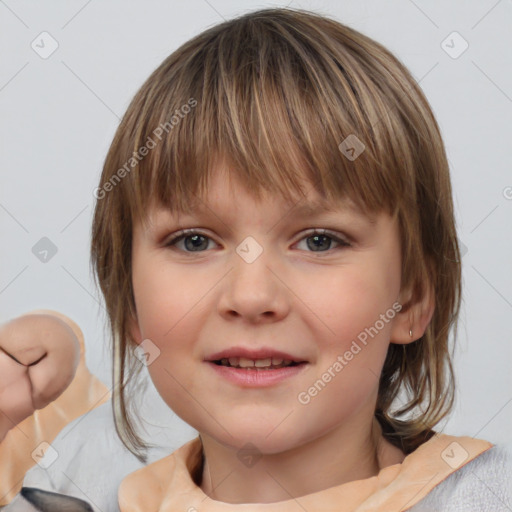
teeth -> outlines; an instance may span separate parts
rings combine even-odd
[[[255,366],[255,362],[252,360],[241,357],[242,358],[239,358],[238,366],[242,367],[243,368],[253,367]]]
[[[276,357],[260,359],[253,360],[242,357],[231,357],[229,358],[224,358],[220,360],[221,365],[242,368],[259,368],[268,369],[279,368],[291,365],[293,360],[288,359],[284,359]]]
[[[271,358],[268,358],[264,359],[254,360],[254,366],[257,367],[266,367],[271,366],[272,362]]]

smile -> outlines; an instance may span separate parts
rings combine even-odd
[[[219,365],[237,368],[245,368],[259,370],[263,370],[276,369],[285,367],[298,365],[298,363],[289,359],[285,359],[277,357],[258,359],[251,359],[240,357],[232,357],[228,358],[223,358],[213,362]]]
[[[231,366],[228,359],[226,364],[221,361],[205,361],[205,363],[213,369],[219,377],[231,383],[244,388],[252,388],[267,387],[278,384],[303,372],[310,364],[306,362],[290,362],[285,367],[284,360],[278,365],[268,364],[268,360],[248,360],[251,366]],[[242,357],[242,361],[239,360],[234,362],[246,364]],[[265,362],[266,366],[259,366]]]

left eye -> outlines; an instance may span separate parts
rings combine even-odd
[[[323,242],[327,241],[327,245],[330,246],[333,240],[339,246],[338,248],[350,247],[350,244],[336,235],[324,229],[319,230],[315,230],[305,235],[300,241],[305,240],[312,239],[312,244],[307,243],[308,248],[314,248],[313,252],[327,252],[322,250],[316,250],[322,248],[322,243],[325,248],[326,244]]]
[[[190,229],[181,231],[164,245],[167,247],[177,247],[179,242],[185,241],[185,252],[204,252],[200,249],[208,249],[208,240],[212,240],[210,237],[198,231]],[[338,244],[341,248],[346,247],[350,247],[351,244],[340,238],[335,234],[323,229],[319,230],[317,229],[305,235],[299,242],[310,239],[313,242],[307,244],[307,248],[312,248],[312,252],[327,252],[321,249],[327,247],[327,251],[333,241]]]

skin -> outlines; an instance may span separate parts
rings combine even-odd
[[[395,315],[307,406],[300,403],[296,396],[310,387],[351,345],[364,328],[371,326],[397,301],[404,305],[410,294],[401,288],[400,244],[398,223],[385,214],[378,215],[375,225],[348,208],[350,203],[338,204],[336,213],[300,216],[297,209],[304,203],[288,204],[275,195],[266,195],[260,204],[229,175],[229,167],[218,164],[207,198],[199,203],[206,209],[204,214],[173,216],[168,210],[150,208],[148,225],[134,225],[132,274],[137,315],[130,326],[135,340],[150,339],[161,352],[148,367],[152,380],[163,399],[184,420],[201,433],[206,461],[200,488],[213,499],[229,503],[267,503],[286,500],[354,480],[375,476],[381,468],[401,462],[405,455],[384,439],[374,417],[379,375],[390,343],[407,344],[422,336],[434,310],[431,294]],[[300,374],[267,388],[243,388],[220,377],[203,360],[207,355],[237,345],[273,347],[308,360],[308,367]],[[236,253],[236,247],[249,235],[264,249],[261,255],[250,265]],[[352,245],[344,248],[328,237],[316,252],[310,232],[311,228],[327,228]],[[209,238],[201,238],[196,252],[190,236],[173,247],[165,245],[181,228],[195,228]],[[261,453],[257,463],[248,467],[237,458],[240,449],[250,441]],[[307,202],[321,199],[310,186]]]
[[[25,314],[0,326],[0,442],[9,430],[35,412],[57,399],[73,380],[80,357],[80,346],[75,334],[67,324],[55,316],[44,314]]]

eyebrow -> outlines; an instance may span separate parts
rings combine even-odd
[[[329,213],[337,213],[345,211],[364,218],[372,225],[376,223],[376,219],[375,217],[364,212],[354,204],[342,203],[338,205],[333,205],[323,202],[313,201],[291,208],[290,214],[303,216],[316,214]]]
[[[294,213],[306,214],[317,213],[332,212],[336,212],[340,210],[347,209],[353,210],[353,208],[342,205],[337,206],[331,205],[327,203],[317,202],[309,202],[301,205],[292,207],[291,210]]]
[[[376,222],[376,217],[366,213],[359,208],[352,202],[341,202],[337,205],[323,201],[309,201],[299,205],[291,206],[285,214],[285,216],[292,215],[292,216],[303,217],[315,215],[320,215],[326,213],[341,213],[345,212],[360,217],[368,222],[373,226]],[[196,202],[185,210],[169,209],[165,208],[166,211],[172,215],[189,215],[193,216],[198,214],[209,215],[213,212],[209,206],[204,206],[203,202]]]

